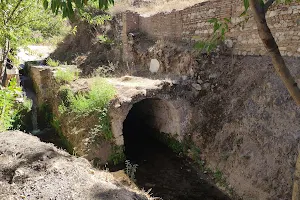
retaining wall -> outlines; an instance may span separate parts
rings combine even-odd
[[[222,19],[225,18],[231,19],[230,32],[227,33],[227,39],[231,40],[233,44],[234,53],[238,55],[265,55],[266,51],[258,35],[255,22],[252,16],[243,26],[237,25],[245,19],[239,15],[243,12],[242,0],[212,0],[206,2],[200,3],[186,9],[165,14],[166,13],[160,13],[147,18],[134,13],[128,12],[124,15],[126,19],[124,26],[127,34],[131,31],[139,31],[145,33],[154,39],[162,39],[176,41],[186,41],[191,44],[196,40],[204,40],[210,36],[213,31],[213,26],[207,20],[214,18]],[[300,5],[296,3],[289,4],[291,5],[276,4],[271,7],[267,14],[267,20],[271,30],[278,44],[283,55],[290,56],[300,57]]]

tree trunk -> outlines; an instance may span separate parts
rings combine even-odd
[[[254,18],[256,22],[258,30],[259,35],[263,43],[272,59],[272,62],[274,66],[277,73],[283,82],[292,97],[297,104],[298,105],[300,105],[300,90],[298,86],[286,65],[284,60],[280,52],[276,42],[267,24],[265,14],[266,12],[264,7],[261,3],[260,4],[261,0],[250,0],[250,5],[253,12]]]
[[[6,70],[7,60],[10,48],[10,43],[8,39],[6,39],[5,46],[3,52],[3,61],[0,72],[0,81],[2,82],[0,82],[2,86],[5,86],[6,79],[7,77]]]

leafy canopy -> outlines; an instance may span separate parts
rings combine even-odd
[[[99,8],[103,10],[105,10],[109,8],[109,6],[114,4],[114,0],[43,0],[43,5],[45,9],[46,9],[50,8],[53,13],[57,14],[61,12],[63,17],[67,17],[71,18],[73,17],[75,13],[75,9],[81,10],[82,9],[88,5],[98,3]]]
[[[10,47],[16,47],[28,44],[37,42],[37,38],[47,38],[61,34],[61,32],[64,22],[60,17],[55,17],[51,11],[45,11],[43,7],[39,1],[27,0],[0,0],[0,48],[4,48],[7,41],[11,42],[10,43]]]

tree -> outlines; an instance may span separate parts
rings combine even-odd
[[[0,48],[2,51],[2,56],[0,59],[0,74],[2,85],[4,84],[5,80],[6,66],[7,58],[13,56],[10,50],[15,49],[20,46],[35,42],[36,36],[37,35],[41,34],[42,36],[46,36],[59,34],[60,27],[63,27],[62,23],[62,19],[53,15],[50,11],[45,11],[42,6],[40,2],[36,1],[28,0],[0,0]],[[10,60],[14,60],[11,57]]]
[[[258,28],[258,33],[263,43],[269,54],[272,59],[272,62],[277,73],[285,85],[288,90],[290,94],[298,105],[300,105],[300,90],[298,86],[286,65],[284,60],[280,52],[277,44],[268,26],[266,19],[266,14],[269,10],[270,6],[276,2],[276,0],[267,0],[265,3],[261,0],[245,0],[244,3],[246,11],[247,11],[250,5],[255,20]],[[293,0],[284,0],[285,3],[289,3]]]

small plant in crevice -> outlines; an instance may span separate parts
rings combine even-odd
[[[116,165],[124,162],[126,158],[125,154],[124,153],[124,147],[122,146],[113,145],[112,148],[112,152],[110,156],[109,157],[108,162],[113,164]]]
[[[136,181],[135,178],[135,174],[137,170],[138,166],[138,164],[134,164],[129,161],[131,160],[126,160],[125,163],[125,172],[132,181],[134,182]]]
[[[225,186],[226,182],[225,177],[224,179],[223,175],[221,171],[217,169],[214,173],[213,175],[216,182],[220,184],[221,186]]]
[[[108,114],[108,110],[107,107],[106,107],[101,110],[97,111],[99,112],[99,123],[94,126],[90,131],[90,133],[94,139],[95,141],[98,134],[99,133],[101,133],[101,138],[104,138],[104,140],[109,141],[111,141],[113,138],[113,134],[111,130],[111,126],[110,121]]]

